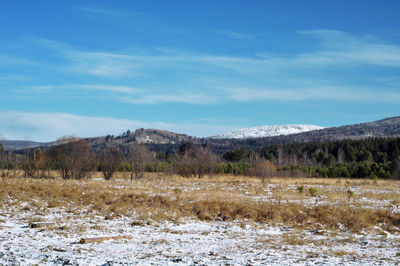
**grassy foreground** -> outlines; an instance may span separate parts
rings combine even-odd
[[[120,172],[114,180],[106,181],[101,179],[99,173],[94,173],[92,179],[78,180],[15,178],[8,178],[0,181],[0,205],[20,205],[21,209],[37,215],[55,207],[64,208],[67,213],[89,216],[104,216],[104,219],[112,219],[124,216],[132,217],[132,223],[149,223],[153,221],[168,220],[174,221],[184,218],[198,219],[204,221],[214,220],[227,221],[237,220],[263,223],[273,225],[285,225],[297,228],[310,228],[322,226],[331,229],[344,229],[356,232],[376,225],[389,232],[397,230],[400,225],[400,182],[396,181],[349,180],[333,179],[303,179],[275,178],[263,184],[258,178],[227,176],[220,176],[198,179],[192,179],[152,174],[147,175],[141,180],[131,181]]]

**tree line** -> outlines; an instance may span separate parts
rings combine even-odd
[[[17,171],[22,171],[24,177],[47,177],[51,175],[51,171],[57,171],[63,179],[80,179],[85,178],[93,171],[101,171],[105,180],[111,180],[117,171],[130,172],[130,180],[143,178],[144,172],[162,172],[179,175],[183,177],[196,177],[201,178],[206,175],[221,174],[244,175],[258,176],[264,180],[270,176],[315,177],[378,178],[400,178],[400,138],[371,138],[360,140],[347,140],[328,142],[320,142],[298,143],[261,147],[256,150],[251,150],[241,147],[227,151],[220,155],[215,155],[207,144],[199,144],[187,143],[181,144],[177,151],[153,152],[147,146],[134,143],[127,146],[105,146],[95,152],[86,140],[71,137],[58,139],[57,145],[44,149],[28,149],[13,151],[5,150],[0,144],[0,177],[16,176]]]
[[[255,151],[252,151],[244,148],[240,148],[228,151],[223,154],[224,159],[231,162],[250,161],[255,157],[263,158],[274,163],[282,174],[295,176],[300,175],[312,176],[333,177],[364,178],[366,177],[391,178],[400,179],[400,138],[368,138],[360,140],[346,140],[327,142],[318,142],[296,143],[283,145],[265,146]]]
[[[110,180],[116,171],[121,170],[125,171],[129,170],[131,173],[131,179],[138,179],[142,177],[145,170],[145,164],[152,161],[153,153],[144,146],[134,144],[131,146],[128,154],[124,154],[122,150],[117,147],[107,147],[102,149],[100,153],[94,153],[87,141],[78,138],[70,137],[68,138],[62,138],[57,141],[57,144],[47,149],[31,149],[27,148],[22,151],[7,151],[0,145],[0,176],[4,178],[11,175],[15,176],[17,170],[22,170],[24,177],[50,177],[50,171],[57,171],[63,179],[81,179],[86,178],[92,171],[101,171],[106,180]]]

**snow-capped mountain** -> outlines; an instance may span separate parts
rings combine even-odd
[[[210,138],[215,139],[236,139],[255,138],[268,137],[293,134],[305,132],[315,130],[323,129],[323,127],[313,125],[295,124],[290,125],[281,125],[263,126],[248,128],[241,129],[233,131],[210,137]]]

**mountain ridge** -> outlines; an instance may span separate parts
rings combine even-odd
[[[279,145],[300,142],[323,141],[321,142],[348,139],[361,139],[371,137],[400,137],[400,116],[396,116],[370,122],[348,125],[337,127],[331,127],[293,134],[285,135],[262,137],[239,139],[226,139],[200,138],[194,137],[184,134],[180,134],[164,130],[154,129],[138,129],[133,132],[129,130],[118,136],[109,135],[92,138],[85,138],[96,152],[107,146],[117,146],[126,148],[133,143],[145,144],[155,151],[172,152],[176,151],[181,143],[191,142],[195,144],[207,144],[216,152],[220,153],[230,149],[234,149],[238,147],[245,147],[249,149],[257,149],[264,146]],[[6,148],[13,149],[20,149],[40,147],[45,148],[55,144],[56,142],[42,143],[38,142],[10,141],[0,141]]]
[[[240,129],[209,137],[207,138],[214,139],[239,139],[254,138],[271,137],[283,135],[287,135],[306,132],[313,130],[319,130],[325,128],[318,126],[314,125],[300,124],[287,124],[285,125],[272,125],[253,127]]]
[[[254,150],[264,146],[282,145],[295,143],[316,142],[323,142],[338,141],[346,139],[357,140],[372,137],[380,138],[383,137],[400,137],[400,116],[396,116],[376,121],[342,126],[338,127],[332,127],[295,134],[280,136],[259,138],[247,139],[228,139],[210,140],[210,144],[212,145],[214,150],[221,153],[227,150],[235,149],[238,147],[244,147],[251,150]]]

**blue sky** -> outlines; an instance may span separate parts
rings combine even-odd
[[[74,1],[61,0],[15,1],[2,0],[0,6],[0,138],[49,141],[65,135],[85,137],[119,133],[140,128],[157,128],[197,136],[208,136],[244,127],[296,123],[335,126],[370,121],[399,115],[400,95],[400,1],[321,1],[290,1],[286,0],[266,1]]]

